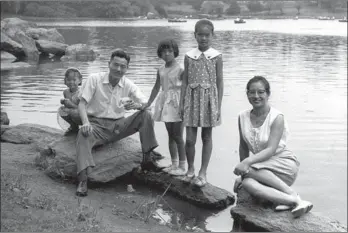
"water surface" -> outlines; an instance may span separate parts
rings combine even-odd
[[[231,192],[234,180],[233,170],[238,161],[238,144],[237,117],[239,112],[250,107],[245,94],[245,86],[248,80],[255,75],[263,75],[270,81],[272,93],[270,99],[272,105],[283,112],[289,124],[291,134],[289,146],[297,155],[301,163],[301,169],[294,187],[304,199],[310,199],[314,204],[313,212],[347,223],[347,60],[347,24],[334,21],[304,20],[250,20],[245,24],[234,24],[232,20],[213,21],[216,29],[213,47],[223,52],[225,85],[222,112],[223,125],[213,130],[214,149],[208,172],[208,181]],[[85,43],[91,45],[100,55],[97,60],[90,62],[62,62],[42,61],[38,64],[27,68],[1,72],[1,106],[8,114],[12,124],[29,123],[37,123],[54,127],[59,127],[56,120],[56,113],[62,93],[65,88],[63,78],[65,70],[71,65],[80,68],[85,79],[93,72],[107,71],[107,63],[111,50],[118,47],[124,48],[131,54],[131,62],[127,76],[140,86],[148,97],[155,80],[156,70],[163,62],[157,58],[156,50],[158,42],[163,38],[172,37],[178,41],[180,50],[178,61],[183,63],[183,54],[196,46],[193,34],[195,20],[190,20],[186,23],[174,24],[162,20],[146,21],[91,21],[39,21],[39,27],[56,27],[65,38],[67,44]],[[188,216],[196,216],[194,220],[209,231],[230,231],[233,225],[228,210],[213,214],[193,207],[188,209],[186,203],[176,204],[178,211],[183,211]],[[156,132],[160,146],[159,151],[169,158],[167,143],[167,135],[163,123],[156,123]],[[200,166],[201,144],[199,138],[196,153],[196,168]],[[168,208],[163,210],[162,214],[171,212]]]

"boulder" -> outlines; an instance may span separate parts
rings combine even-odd
[[[85,44],[75,44],[67,47],[65,51],[65,56],[62,57],[62,60],[84,61],[94,61],[98,55],[91,47]]]
[[[170,185],[168,192],[172,194],[180,199],[187,201],[197,206],[204,208],[216,210],[226,209],[225,208],[235,203],[235,198],[233,194],[225,190],[208,183],[204,187],[200,188],[194,186],[189,183],[184,182],[182,176],[172,176],[167,173],[163,172],[156,173],[154,172],[147,172],[146,174],[140,171],[135,169],[132,174],[137,181],[147,185],[152,186],[163,191]]]
[[[1,30],[3,30],[7,31],[9,29],[13,28],[17,28],[25,32],[28,28],[35,28],[37,27],[36,23],[29,22],[18,18],[7,18],[2,20],[1,21]]]
[[[58,138],[59,138],[63,135],[63,131],[61,130],[46,126],[35,124],[22,124],[13,126],[8,129],[3,133],[1,135],[1,141],[6,142],[18,144],[34,144],[39,151],[47,148],[47,145],[53,142]]]
[[[139,167],[142,160],[142,153],[140,145],[140,142],[130,137],[128,137],[122,140],[93,148],[93,157],[96,165],[88,176],[89,181],[97,183],[105,183],[113,181],[120,177],[130,173],[135,168]],[[46,170],[46,174],[53,178],[68,179],[76,179],[76,172],[76,136],[74,135],[62,137],[57,141],[48,146],[48,149],[41,152],[40,156],[37,160],[37,164]]]
[[[16,57],[10,53],[3,51],[0,52],[1,59],[2,63],[3,61],[12,62],[16,60]]]
[[[46,54],[52,54],[59,57],[64,55],[65,53],[65,51],[68,45],[61,43],[52,41],[44,40],[36,40],[35,42],[36,44],[37,49],[38,47],[39,52]]]
[[[61,43],[64,44],[65,42],[65,40],[63,36],[54,28],[49,29],[41,28],[27,28],[26,31],[25,31],[28,36],[36,40],[43,40]]]
[[[31,66],[31,65],[26,62],[15,62],[3,61],[5,62],[1,62],[1,68],[0,66],[1,71],[11,70],[18,69],[27,68]]]
[[[34,40],[26,35],[23,31],[17,31],[14,37],[16,41],[20,43],[23,47],[24,53],[25,51],[26,58],[30,60],[31,61],[38,61],[39,59],[39,52],[37,48]]]
[[[17,58],[20,58],[25,56],[25,52],[23,46],[17,42],[13,40],[2,31],[1,32],[1,51],[4,51],[13,55]],[[1,60],[3,60],[2,58]]]
[[[269,202],[253,197],[242,188],[237,192],[237,205],[231,208],[230,212],[234,220],[233,231],[271,232],[271,231],[284,232],[346,232],[348,228],[337,221],[326,218],[322,216],[319,216],[311,212],[304,215],[299,218],[294,219],[292,216],[290,211],[276,212],[274,210],[274,206]]]
[[[1,114],[0,118],[1,116],[0,121],[0,125],[9,125],[10,121],[6,112],[1,111],[0,114]]]

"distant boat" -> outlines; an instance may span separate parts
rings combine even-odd
[[[340,22],[347,22],[347,18],[345,16],[344,18],[337,20]]]
[[[321,16],[317,18],[320,20],[333,20],[336,18],[334,17],[325,16]]]
[[[168,19],[168,22],[176,22],[180,23],[187,22],[187,20],[186,19],[182,19],[178,18],[179,19],[173,18],[175,19]]]
[[[246,22],[245,20],[240,18],[236,18],[234,21],[235,24],[247,23]]]

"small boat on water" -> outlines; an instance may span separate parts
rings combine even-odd
[[[347,18],[345,16],[344,18],[337,20],[340,22],[347,22]]]
[[[333,20],[336,18],[334,17],[325,16],[321,16],[317,18],[320,20]]]
[[[187,20],[185,19],[176,18],[172,19],[168,19],[168,22],[175,22],[180,23],[187,22]]]
[[[246,22],[245,20],[240,18],[236,18],[234,21],[235,24],[247,23]]]

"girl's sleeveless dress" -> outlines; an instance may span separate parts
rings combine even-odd
[[[257,163],[251,165],[252,168],[257,169],[267,169],[271,171],[287,184],[292,185],[296,179],[300,164],[295,155],[291,151],[287,149],[286,145],[287,139],[289,132],[288,127],[286,121],[285,122],[284,131],[278,146],[274,155],[269,159],[265,161]],[[251,110],[247,110],[240,113],[239,116],[241,127],[242,136],[245,142],[247,143],[249,151],[253,153],[251,156],[253,156],[267,147],[268,141],[270,134],[272,124],[278,115],[283,115],[281,112],[272,107],[271,107],[270,111],[267,116],[262,126],[256,128],[252,126],[250,118],[250,114]]]
[[[196,48],[186,53],[186,58],[188,61],[188,84],[185,95],[184,104],[184,118],[183,116],[184,125],[190,127],[212,127],[220,125],[221,121],[217,119],[218,107],[218,95],[216,83],[216,69],[217,59],[221,58],[221,53],[216,50],[211,48],[204,52],[202,52],[197,48]]]
[[[181,80],[181,75],[183,70],[177,62],[172,67],[166,68],[164,65],[159,68],[160,83],[162,89],[158,96],[155,104],[154,115],[154,121],[171,122],[177,122],[182,121],[180,114],[179,108],[181,88],[182,81]]]

